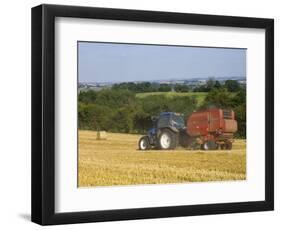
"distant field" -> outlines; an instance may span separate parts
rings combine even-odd
[[[165,151],[161,150],[139,151],[137,145],[140,136],[131,134],[107,133],[107,140],[96,140],[96,132],[90,131],[83,131],[79,130],[79,144],[78,187],[97,186],[128,185],[141,184],[154,184],[177,183],[212,181],[237,180],[242,180],[246,179],[246,140],[236,140],[233,145],[233,150],[229,151],[225,150],[208,151],[188,150],[181,148],[175,150]]]
[[[196,98],[199,104],[202,104],[207,94],[206,92],[182,92],[184,93],[178,92],[148,92],[146,93],[137,93],[136,96],[138,98],[144,98],[148,96],[155,95],[163,95],[167,97],[172,97],[183,96],[188,96],[192,97],[192,96]]]

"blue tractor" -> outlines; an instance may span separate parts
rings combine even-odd
[[[139,150],[148,150],[152,148],[163,149],[163,150],[174,149],[177,147],[181,134],[185,134],[186,132],[185,120],[182,114],[171,112],[163,112],[157,117],[152,117],[153,125],[154,127],[150,129],[146,135],[140,138],[139,143]]]

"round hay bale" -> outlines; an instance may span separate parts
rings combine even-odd
[[[107,139],[107,135],[106,131],[98,131],[97,134],[97,138],[95,139],[100,140],[106,140]]]

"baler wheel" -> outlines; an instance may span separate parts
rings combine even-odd
[[[226,142],[225,143],[225,149],[230,150],[232,149],[232,142],[228,141]]]
[[[204,150],[213,150],[217,149],[217,143],[216,145],[215,141],[209,140],[210,141],[206,141],[201,145],[201,149]]]
[[[225,144],[221,144],[220,147],[221,150],[224,150],[226,148]]]

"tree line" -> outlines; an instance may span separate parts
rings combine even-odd
[[[187,116],[194,111],[214,107],[218,107],[226,109],[232,109],[235,111],[239,129],[237,136],[242,137],[246,137],[246,90],[241,88],[233,90],[223,86],[219,87],[214,87],[208,91],[203,103],[199,104],[195,96],[183,96],[168,97],[164,95],[149,95],[142,98],[136,97],[136,91],[131,89],[116,87],[113,86],[111,89],[104,89],[100,91],[95,91],[91,90],[84,92],[80,92],[78,99],[78,121],[79,129],[98,130],[104,130],[112,132],[131,133],[135,133],[144,134],[152,125],[151,116],[157,116],[160,112],[167,111],[171,111],[181,113]]]
[[[199,86],[194,86],[183,84],[163,84],[147,82],[133,83],[135,82],[126,82],[115,84],[112,87],[113,90],[128,90],[132,92],[138,93],[147,92],[168,92],[172,91],[179,92],[209,92],[214,89],[226,88],[229,92],[238,92],[242,88],[238,81],[234,80],[226,80],[223,84],[218,81],[211,78],[206,81],[206,84],[198,85]]]

